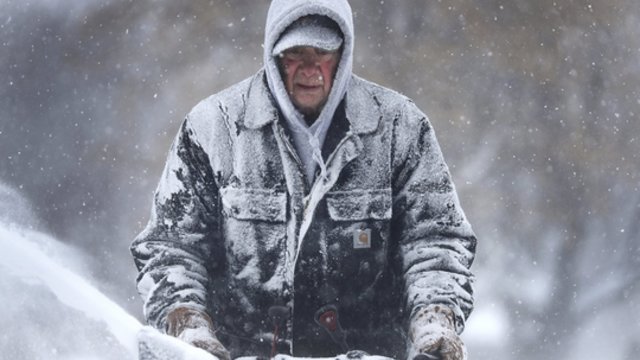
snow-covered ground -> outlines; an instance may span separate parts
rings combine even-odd
[[[1,358],[16,360],[24,359],[99,360],[115,360],[138,359],[138,340],[142,339],[155,350],[164,351],[167,360],[214,360],[211,356],[198,349],[189,347],[177,340],[166,336],[142,324],[71,269],[82,272],[85,266],[81,263],[82,255],[43,233],[18,227],[14,224],[0,223],[0,270],[3,275],[0,279],[0,317],[6,322],[0,340]]]
[[[0,270],[3,275],[0,279],[0,318],[5,320],[0,342],[3,358],[17,359],[134,359],[137,353],[136,334],[143,325],[70,269],[82,272],[81,254],[67,247],[48,236],[37,231],[24,229],[11,225],[1,224],[0,229]]]
[[[0,278],[0,317],[3,321],[0,339],[0,358],[16,360],[52,359],[69,360],[118,360],[137,359],[140,339],[169,354],[166,359],[213,360],[211,356],[198,349],[189,347],[175,339],[167,337],[148,327],[144,327],[139,321],[102,293],[86,278],[89,273],[89,257],[36,229],[37,221],[30,210],[28,202],[17,192],[0,184]]]

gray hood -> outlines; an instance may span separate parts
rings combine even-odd
[[[352,73],[354,38],[353,18],[351,8],[346,0],[273,0],[269,8],[265,30],[264,53],[264,64],[270,90],[277,102],[288,124],[293,136],[295,145],[306,172],[307,179],[311,184],[316,165],[320,165],[322,175],[326,171],[321,154],[321,148],[332,118],[336,109],[345,95]],[[323,15],[328,17],[338,24],[344,36],[343,49],[342,54],[328,99],[316,121],[309,127],[306,123],[303,116],[295,107],[291,101],[281,77],[276,60],[272,53],[274,46],[286,28],[299,18],[308,15]]]

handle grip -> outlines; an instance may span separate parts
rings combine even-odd
[[[442,360],[442,357],[436,354],[422,353],[423,354],[419,354],[414,357],[413,360]]]

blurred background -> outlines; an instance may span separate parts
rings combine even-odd
[[[476,307],[464,333],[471,359],[640,359],[640,3],[636,0],[447,0],[403,0],[389,1],[351,0],[356,26],[355,73],[408,95],[431,117],[467,214],[479,238],[476,271]],[[152,196],[170,145],[184,116],[199,100],[253,74],[261,67],[263,30],[269,1],[167,0],[0,0],[0,189],[17,196],[0,198],[0,208],[23,225],[51,235],[86,259],[81,272],[130,313],[141,319],[141,302],[134,288],[136,272],[127,247],[148,220]],[[28,203],[32,213],[26,221],[18,202]]]

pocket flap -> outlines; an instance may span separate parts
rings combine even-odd
[[[387,220],[391,219],[392,213],[392,200],[391,189],[379,189],[375,190],[360,190],[332,192],[327,193],[327,205],[329,214],[332,219],[338,221],[362,221],[367,219],[382,220]]]
[[[226,214],[234,218],[241,220],[257,220],[275,222],[286,222],[286,201],[287,203],[286,193],[260,189],[238,188],[222,188],[220,192],[223,208]]]

